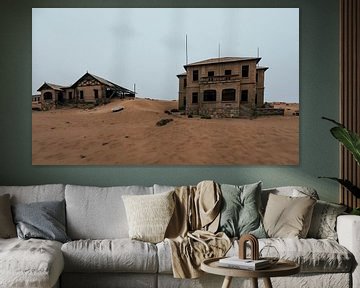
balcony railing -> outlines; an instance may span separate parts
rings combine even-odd
[[[199,82],[202,83],[207,83],[222,82],[233,81],[240,80],[240,76],[238,75],[221,75],[219,76],[215,76],[201,77]]]

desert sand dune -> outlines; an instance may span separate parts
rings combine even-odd
[[[255,119],[210,119],[190,118],[178,115],[168,115],[163,112],[177,107],[177,102],[145,99],[116,100],[109,104],[89,110],[84,110],[76,108],[67,108],[48,111],[44,112],[34,111],[32,115],[32,160],[34,165],[298,165],[299,159],[299,118],[288,111],[285,116],[275,116],[259,117]],[[155,126],[158,120],[170,117],[174,120],[163,126]],[[112,108],[120,106],[125,108],[119,112],[111,112]],[[298,104],[292,104],[290,109],[297,110]]]

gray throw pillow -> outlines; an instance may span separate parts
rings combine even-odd
[[[308,234],[308,238],[323,239],[328,239],[337,240],[336,223],[337,217],[345,212],[347,208],[346,206],[333,203],[326,202],[324,201],[318,200],[315,205],[313,212],[312,217],[310,228]]]
[[[37,202],[26,204],[15,204],[13,207],[13,214],[17,229],[18,237],[24,239],[36,238],[59,241],[64,243],[71,240],[66,234],[65,221],[65,201],[49,201],[47,202]]]
[[[239,237],[244,234],[252,234],[258,238],[266,238],[266,234],[262,224],[262,220],[260,214],[261,181],[256,183],[247,185],[239,186],[224,184],[221,185],[222,198],[222,207],[220,217],[219,231],[225,232],[230,237]]]
[[[4,195],[0,196],[0,238],[11,238],[16,237],[16,231],[12,216],[11,211],[10,197],[8,193]]]

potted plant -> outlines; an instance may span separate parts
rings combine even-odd
[[[321,118],[336,124],[337,125],[329,130],[335,139],[336,138],[339,142],[343,144],[344,146],[353,156],[358,165],[360,165],[360,136],[354,132],[349,130],[342,124],[332,119],[325,117]],[[338,182],[354,195],[356,198],[360,198],[360,188],[353,184],[350,180],[333,177],[318,177],[321,178],[325,178],[333,180]],[[352,210],[351,214],[360,215],[360,206]]]

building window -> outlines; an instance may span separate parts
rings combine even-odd
[[[258,71],[256,74],[256,82],[258,82]]]
[[[96,89],[94,89],[94,98],[97,99],[98,97],[98,90]]]
[[[225,73],[223,74],[227,75],[227,76],[232,74],[232,70],[225,70]]]
[[[205,90],[203,96],[204,96],[203,101],[205,102],[216,101],[216,90]]]
[[[214,76],[214,71],[208,71],[208,77],[210,77]]]
[[[236,90],[234,89],[225,89],[223,90],[222,91],[222,101],[235,101],[236,95]]]
[[[249,76],[249,65],[243,65],[242,68],[242,77],[244,78],[248,78]]]
[[[84,98],[84,93],[81,89],[80,91],[80,99],[83,100]]]
[[[193,104],[197,104],[198,102],[198,93],[197,92],[193,92],[192,95],[192,102]]]
[[[198,81],[199,74],[197,73],[200,71],[196,70],[193,70],[193,81]]]
[[[52,94],[51,92],[45,92],[44,95],[44,100],[52,100],[53,99]]]
[[[69,100],[73,99],[72,98],[72,92],[69,92],[68,95]]]
[[[241,93],[241,102],[248,102],[248,90],[242,90]]]
[[[187,84],[187,80],[185,77],[183,83],[183,88],[186,88]]]

